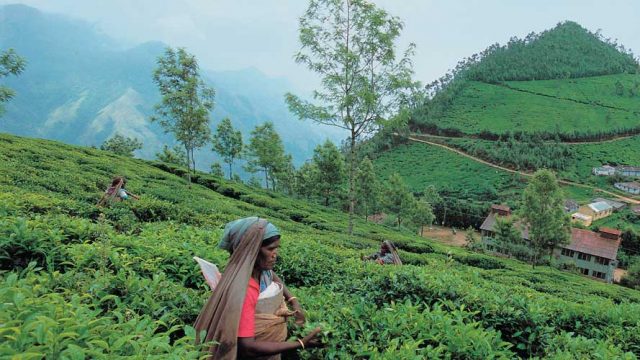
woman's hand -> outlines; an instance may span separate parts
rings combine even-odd
[[[316,327],[315,329],[311,331],[308,335],[303,338],[302,341],[304,344],[305,349],[308,348],[320,347],[324,346],[321,341],[318,335],[320,334],[321,328],[320,327]]]
[[[293,299],[295,300],[291,302],[291,305],[294,311],[295,325],[300,327],[304,325],[306,319],[303,311],[300,305],[297,301],[297,299]]]

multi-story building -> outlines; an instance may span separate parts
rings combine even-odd
[[[553,256],[560,261],[574,263],[583,275],[589,276],[603,280],[609,283],[613,281],[614,271],[617,266],[617,252],[621,241],[620,237],[621,231],[608,228],[601,228],[599,232],[582,229],[572,228],[569,244],[556,247],[553,252]],[[494,227],[498,217],[507,217],[511,215],[510,208],[503,206],[492,206],[491,210],[481,226],[482,241],[489,251],[504,253],[509,251],[495,241]],[[529,233],[528,228],[520,223],[513,224],[521,234],[524,244],[529,243]]]

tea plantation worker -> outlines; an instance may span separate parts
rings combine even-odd
[[[196,338],[197,342],[217,342],[208,349],[212,359],[262,358],[279,359],[282,352],[297,349],[303,349],[321,346],[318,336],[321,329],[317,328],[301,339],[294,341],[285,341],[287,336],[286,317],[295,314],[298,325],[304,323],[304,316],[297,299],[293,296],[272,271],[280,244],[280,234],[277,228],[266,220],[254,216],[229,222],[226,226],[219,246],[229,251],[231,256],[219,282],[209,299],[202,309],[194,325],[199,335],[202,330],[207,331],[205,339]],[[291,305],[294,311],[288,311],[287,303]]]
[[[402,265],[402,263],[395,247],[391,241],[386,240],[382,242],[379,252],[369,256],[363,257],[363,260],[372,260],[382,265],[387,264]]]
[[[98,203],[98,205],[102,205],[108,201],[121,201],[126,200],[130,197],[136,200],[139,200],[139,197],[131,193],[125,189],[126,183],[126,178],[118,176],[113,178],[111,185],[106,191]]]

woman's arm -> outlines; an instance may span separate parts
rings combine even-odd
[[[296,320],[295,321],[296,325],[300,326],[304,325],[306,319],[305,318],[304,313],[296,297],[293,296],[286,286],[278,276],[273,271],[273,280],[283,285],[283,294],[286,302],[290,304],[292,308],[295,312],[294,316]]]
[[[139,196],[137,196],[133,194],[126,190],[125,191],[127,194],[128,195],[135,199],[135,200],[139,200]]]
[[[286,351],[303,348],[309,348],[318,347],[322,345],[317,337],[318,333],[322,330],[318,327],[302,339],[295,342],[276,342],[256,341],[255,338],[238,338],[238,352],[241,357],[254,357],[279,354]]]

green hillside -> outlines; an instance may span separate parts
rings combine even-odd
[[[196,359],[198,354],[193,344],[194,330],[190,327],[209,293],[191,256],[204,257],[224,267],[228,255],[215,247],[225,222],[246,215],[264,216],[281,228],[284,238],[276,271],[285,279],[306,310],[308,322],[325,324],[327,348],[300,353],[300,358],[361,358],[384,359],[412,358],[505,359],[534,356],[564,359],[593,357],[635,359],[640,351],[640,292],[613,285],[608,285],[545,267],[531,268],[514,260],[494,258],[440,245],[385,227],[357,222],[355,237],[345,235],[346,215],[200,174],[190,188],[180,176],[181,170],[147,162],[113,156],[97,150],[0,134],[0,339],[0,357],[13,359],[40,358],[149,358]],[[114,173],[128,177],[128,189],[143,196],[141,201],[120,203],[102,210],[93,206]],[[396,241],[406,266],[384,267],[359,261],[360,255],[373,252],[383,238]]]
[[[511,82],[501,85],[469,81],[445,114],[436,121],[439,128],[457,129],[464,134],[471,135],[484,132],[498,134],[519,131],[533,133],[585,134],[609,133],[621,129],[640,129],[640,75],[618,75],[572,80],[556,80]],[[624,89],[635,89],[635,83],[639,84],[637,92],[630,96],[626,90],[621,96],[615,93],[615,84],[619,82],[627,85]],[[421,129],[421,125],[416,125],[417,130]]]
[[[478,136],[490,139],[509,132],[539,133],[548,138],[558,135],[564,140],[597,139],[631,133],[640,133],[640,66],[632,53],[619,44],[611,42],[598,33],[593,33],[572,22],[562,22],[554,28],[538,34],[532,33],[521,39],[513,38],[505,45],[492,45],[483,52],[464,59],[455,69],[427,87],[430,97],[421,107],[417,108],[409,125],[413,131],[460,136]]]
[[[513,80],[531,80],[577,78],[593,76],[627,73],[635,73],[638,69],[638,64],[633,55],[622,46],[603,37],[599,32],[593,33],[574,22],[567,21],[559,23],[556,27],[537,34],[531,33],[522,39],[514,37],[506,45],[500,46],[494,45],[488,48],[482,55],[482,60],[469,68],[469,79],[492,83]]]

